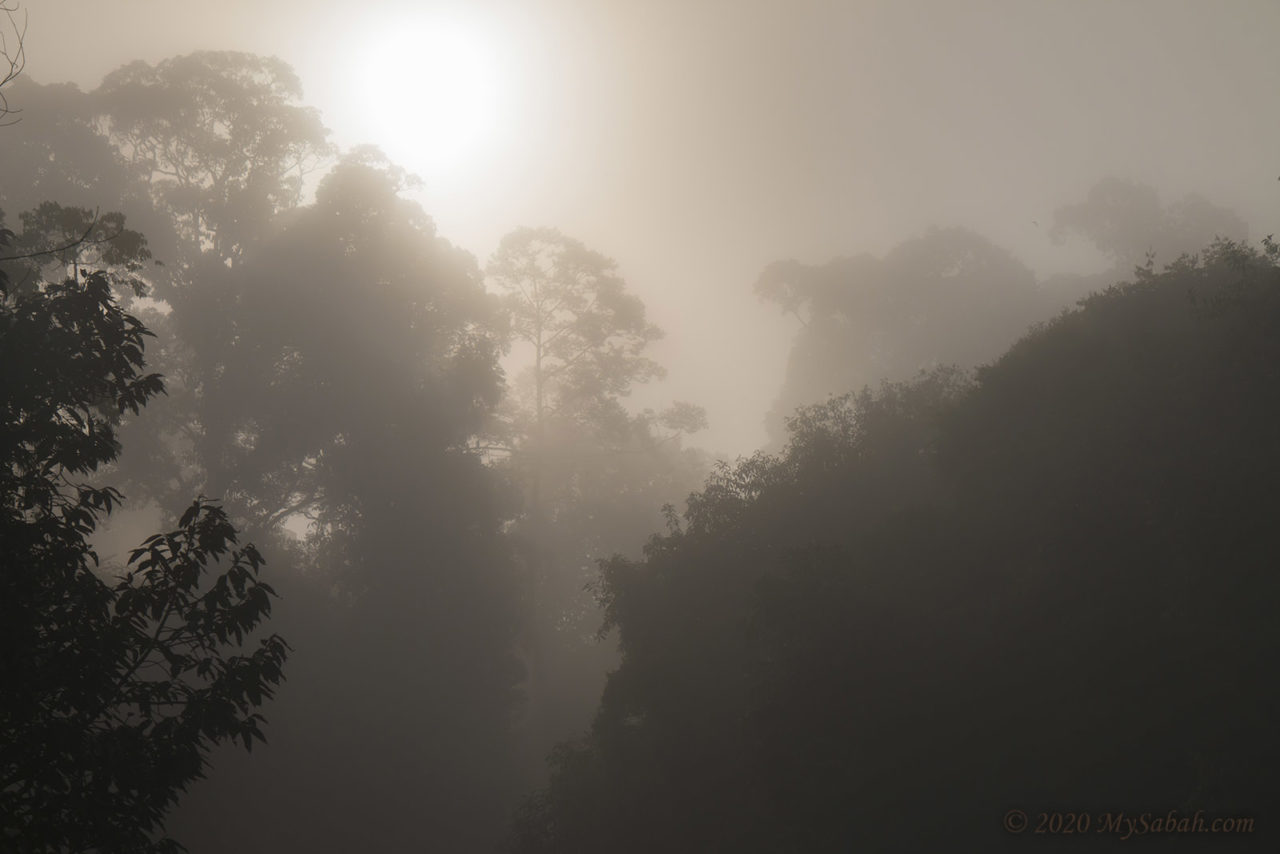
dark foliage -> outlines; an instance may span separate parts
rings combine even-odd
[[[1280,645],[1268,604],[1277,592],[1272,561],[1280,451],[1272,426],[1280,415],[1280,271],[1274,246],[1264,254],[1221,241],[1204,253],[1110,290],[1031,334],[971,381],[949,370],[798,413],[786,453],[723,468],[691,502],[684,524],[653,540],[640,563],[615,558],[606,569],[609,616],[620,629],[624,655],[588,738],[559,752],[552,784],[527,804],[515,834],[519,852],[985,850],[1035,842],[1005,832],[1000,820],[1008,809],[1116,811],[1259,817],[1258,833],[1223,845],[1275,844],[1260,818],[1277,794],[1272,770],[1280,754],[1272,723],[1280,702],[1269,677]]]
[[[260,706],[280,680],[287,646],[274,634],[244,655],[237,651],[270,612],[271,588],[257,578],[262,559],[252,544],[237,549],[237,533],[221,509],[202,500],[192,504],[173,531],[151,537],[129,556],[129,570],[119,577],[100,569],[89,540],[100,522],[122,501],[119,491],[86,480],[121,451],[115,435],[121,414],[138,411],[163,388],[159,375],[142,373],[146,327],[116,306],[107,273],[94,272],[16,292],[6,274],[0,273],[0,728],[0,836],[7,851],[103,850],[126,852],[177,849],[170,840],[155,841],[166,813],[186,787],[204,774],[209,748],[221,742],[262,740]],[[210,581],[205,575],[225,561],[228,565]]]

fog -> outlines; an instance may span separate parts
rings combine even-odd
[[[4,482],[13,567],[64,561],[105,590],[138,565],[129,552],[152,533],[174,530],[165,561],[211,549],[219,512],[264,554],[268,594],[225,605],[255,640],[278,632],[293,647],[280,678],[268,653],[120,699],[147,661],[185,673],[161,642],[170,613],[211,621],[164,598],[153,612],[98,604],[103,654],[6,668],[6,685],[26,685],[0,720],[5,756],[0,849],[142,851],[170,834],[191,851],[680,851],[991,850],[1027,835],[1168,833],[1202,813],[1269,843],[1276,696],[1267,674],[1278,640],[1266,610],[1278,445],[1266,429],[1275,406],[1277,176],[1280,6],[1270,2],[600,2],[9,0],[4,55],[23,58],[0,133],[0,229],[11,479]],[[83,732],[137,727],[136,742],[77,748],[39,715],[80,720],[51,673],[75,681],[86,667],[104,679]],[[130,361],[127,336],[57,313],[65,277],[146,324],[145,367]],[[59,589],[12,581],[10,648],[66,630]],[[76,476],[121,489],[128,502],[78,528],[52,496]],[[67,552],[35,549],[40,500],[64,524]],[[204,710],[171,730],[151,724],[151,703]],[[23,773],[33,762],[60,769],[46,801]],[[130,773],[75,770],[77,751]],[[99,354],[115,373],[72,383]],[[221,507],[180,521],[197,494]],[[56,649],[94,649],[90,628]],[[138,821],[96,817],[104,799]],[[873,827],[880,814],[921,827]]]
[[[929,3],[655,3],[431,4],[381,2],[157,3],[134,0],[89,7],[71,0],[32,3],[27,74],[41,83],[68,80],[90,88],[106,73],[135,58],[151,62],[200,49],[241,50],[279,56],[299,71],[307,103],[319,107],[339,146],[376,143],[425,179],[418,197],[446,237],[484,260],[503,234],[521,225],[552,225],[614,258],[668,337],[654,351],[671,372],[661,395],[697,401],[708,408],[707,448],[732,455],[751,452],[766,440],[760,419],[777,392],[793,328],[753,298],[749,287],[768,262],[793,257],[813,264],[865,251],[879,254],[932,226],[969,226],[1044,274],[1098,268],[1088,245],[1054,246],[1046,234],[1053,212],[1109,174],[1148,183],[1173,200],[1193,191],[1235,211],[1263,234],[1274,211],[1274,154],[1280,118],[1266,107],[1280,80],[1269,42],[1280,12],[1267,1],[1210,7],[1197,2]],[[466,26],[498,60],[502,137],[488,142],[471,162],[429,173],[413,159],[414,141],[373,137],[361,69],[402,19]],[[404,88],[404,109],[418,109],[411,86]]]

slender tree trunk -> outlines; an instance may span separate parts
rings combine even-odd
[[[544,758],[536,753],[541,749],[546,726],[546,699],[543,695],[544,640],[545,616],[544,590],[546,573],[547,523],[542,494],[542,484],[545,466],[546,414],[545,399],[546,385],[543,367],[544,348],[541,317],[535,319],[535,420],[532,447],[529,515],[530,525],[530,542],[527,556],[530,590],[526,667],[526,733],[530,772],[536,776]]]

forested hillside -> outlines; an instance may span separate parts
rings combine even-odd
[[[1110,811],[1257,816],[1260,827],[1274,789],[1276,693],[1267,674],[1279,651],[1270,606],[1280,448],[1274,435],[1280,350],[1280,254],[1220,241],[1159,273],[1150,268],[1035,329],[975,377],[945,369],[803,409],[790,420],[787,450],[720,468],[639,562],[616,557],[605,566],[608,621],[619,629],[623,654],[589,736],[560,750],[551,787],[529,801],[518,828],[518,851],[699,851],[989,850],[1010,838],[1000,819],[1010,809],[1098,814]]]
[[[289,0],[254,6],[262,17],[246,39],[212,27],[178,29],[159,9],[117,0],[125,30],[96,33],[98,77],[25,74],[39,27],[61,20],[68,40],[104,17],[0,0],[0,852],[446,853],[449,854],[976,852],[1059,845],[1275,850],[1279,703],[1280,247],[1269,235],[1279,140],[1268,113],[1243,94],[1233,109],[1200,52],[1159,54],[1121,9],[1105,34],[1088,4],[1011,5],[999,14],[947,4],[748,5],[715,15],[571,1],[475,14],[506,52],[479,50],[460,23],[377,0],[337,43],[319,37],[337,3],[298,4],[294,30],[272,31]],[[1129,77],[1196,66],[1205,90],[1178,78],[1179,134],[1127,125]],[[1273,63],[1242,25],[1174,12],[1154,30],[1180,39],[1196,21],[1218,35],[1195,45],[1216,63]],[[354,122],[310,65],[307,73],[263,47],[323,44],[332,77],[383,113]],[[1086,31],[1115,74],[1073,65],[1043,76],[1062,33]],[[512,124],[495,140],[485,101],[501,83]],[[1105,145],[1141,141],[1140,157],[1103,157]],[[984,57],[1019,45],[1013,70]],[[1021,137],[1055,147],[1053,157],[1008,142]],[[174,0],[173,19],[209,12]]]

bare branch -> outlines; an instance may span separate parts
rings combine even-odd
[[[27,15],[23,10],[21,25],[17,20],[15,14],[19,8],[17,4],[8,0],[0,0],[0,12],[3,12],[12,33],[7,30],[0,30],[0,127],[15,124],[19,119],[10,117],[21,111],[10,106],[3,88],[21,74],[25,66],[25,41],[28,22]]]

